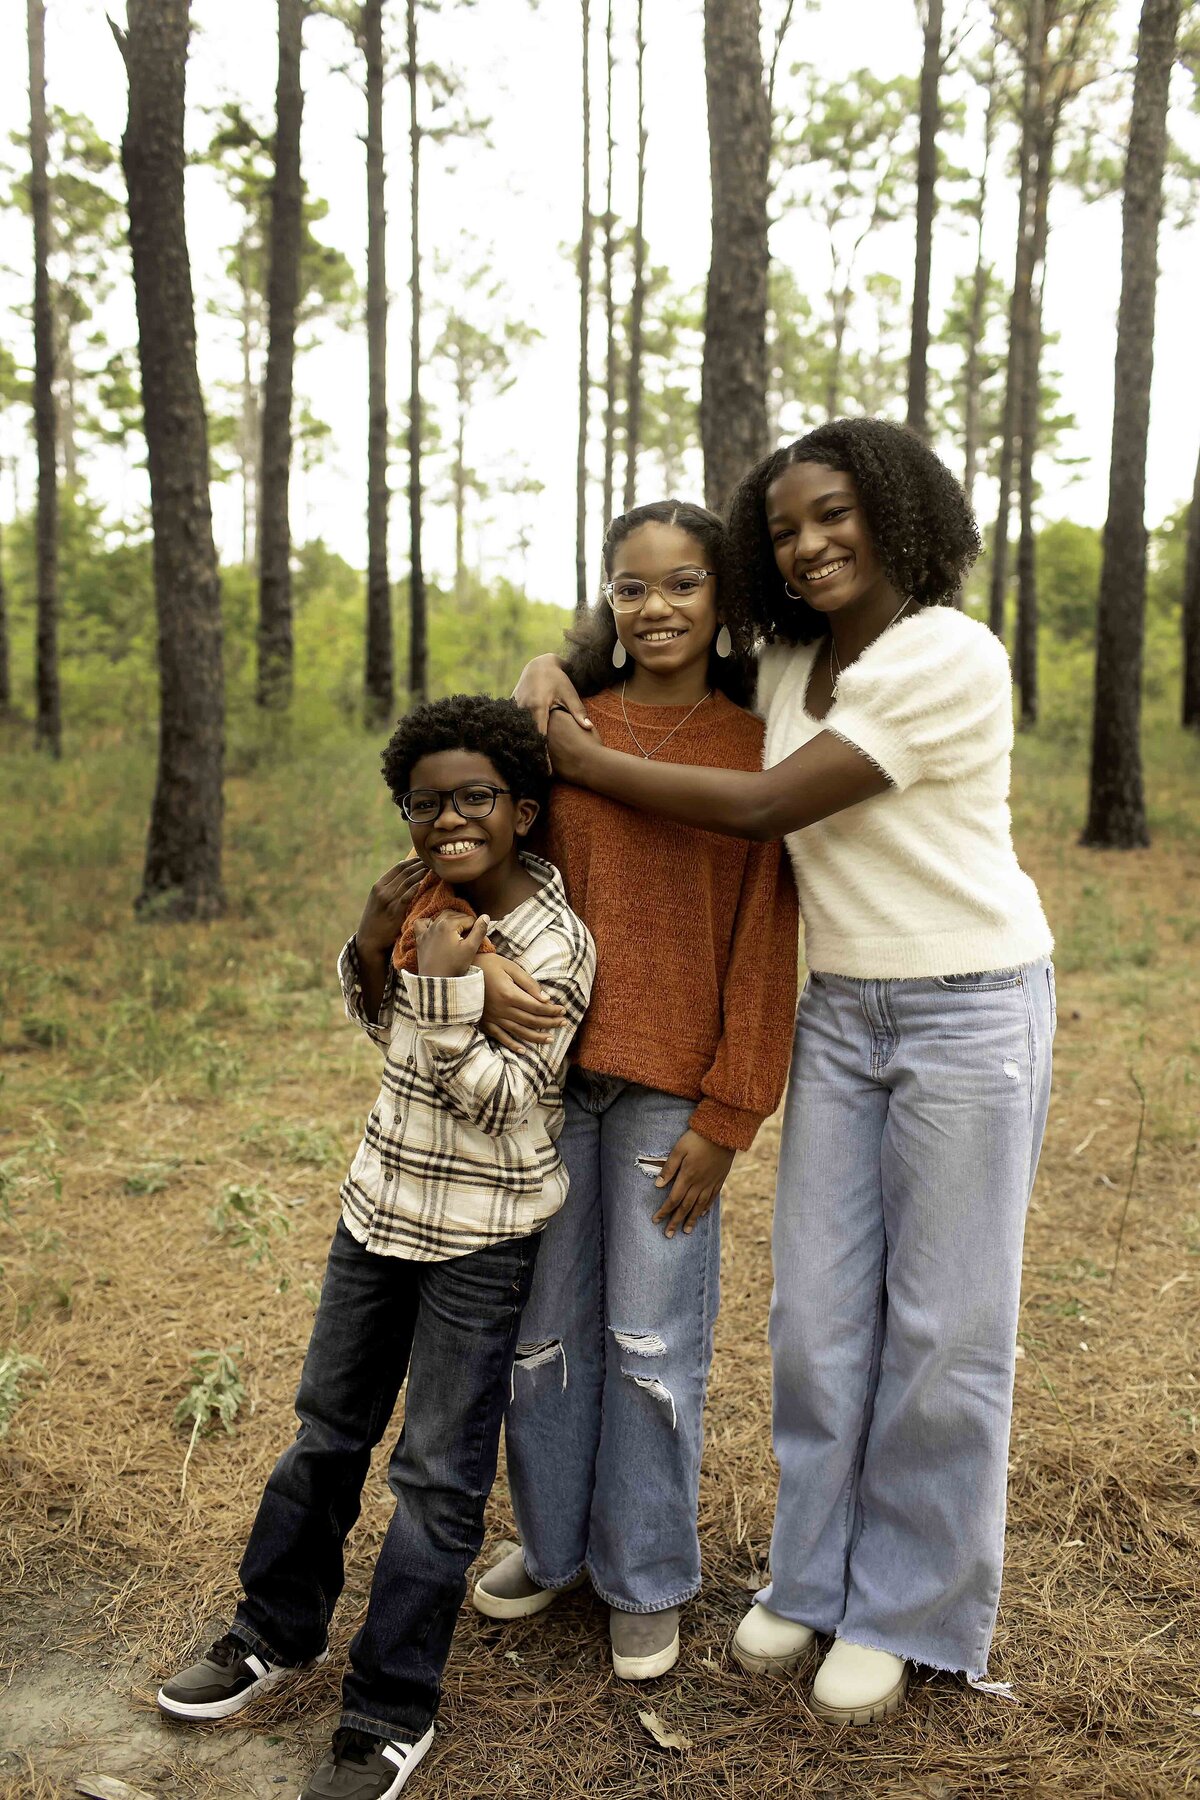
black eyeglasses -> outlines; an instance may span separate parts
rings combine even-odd
[[[484,818],[493,812],[497,796],[512,791],[481,783],[469,783],[451,790],[416,789],[408,791],[400,797],[399,803],[403,816],[411,823],[431,823],[439,817],[445,801],[449,799],[455,812],[462,818]]]

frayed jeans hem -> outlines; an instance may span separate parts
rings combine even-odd
[[[936,1660],[924,1653],[894,1644],[847,1634],[839,1630],[834,1635],[838,1639],[859,1647],[899,1657],[906,1661],[928,1668],[940,1673],[962,1676],[969,1684],[986,1681],[987,1675],[986,1665],[979,1669],[973,1669],[963,1663],[949,1663]]]

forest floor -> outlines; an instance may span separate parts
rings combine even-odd
[[[204,928],[132,921],[152,772],[146,744],[94,741],[51,768],[11,743],[0,761],[3,1022],[0,1026],[0,1347],[33,1358],[0,1448],[0,1797],[51,1800],[100,1772],[158,1800],[243,1800],[296,1793],[336,1719],[339,1670],[390,1505],[380,1469],[372,1470],[329,1663],[248,1722],[189,1732],[158,1718],[154,1687],[229,1618],[240,1549],[265,1474],[293,1428],[290,1406],[344,1167],[376,1088],[375,1052],[342,1018],[332,964],[372,877],[399,855],[401,838],[365,741],[259,743],[234,736],[229,787],[227,918]],[[1079,850],[1083,751],[1027,741],[1018,748],[1016,836],[1024,863],[1040,884],[1058,937],[1059,1011],[1054,1107],[1029,1223],[1013,1440],[1008,1571],[990,1675],[1014,1685],[1010,1701],[923,1673],[898,1719],[870,1729],[832,1733],[806,1711],[803,1680],[754,1684],[728,1658],[729,1636],[764,1572],[774,1495],[766,1321],[776,1120],[734,1170],[725,1207],[724,1297],[709,1406],[702,1509],[706,1588],[686,1614],[681,1662],[666,1678],[637,1690],[612,1678],[602,1606],[582,1592],[517,1628],[489,1624],[464,1607],[435,1746],[411,1788],[415,1800],[677,1800],[878,1797],[901,1800],[1200,1798],[1200,747],[1163,728],[1148,750],[1154,848],[1128,856]],[[188,1431],[172,1421],[202,1350],[234,1351],[245,1393],[232,1427],[199,1438],[180,1498]],[[487,1561],[514,1529],[502,1481],[491,1503]],[[689,1747],[658,1748],[638,1718],[650,1710]]]

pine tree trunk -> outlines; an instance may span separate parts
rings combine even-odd
[[[1006,379],[997,470],[997,512],[994,526],[989,601],[989,626],[998,637],[1004,639],[1008,564],[1008,531],[1015,443],[1022,386],[1021,353],[1028,336],[1028,315],[1033,267],[1033,205],[1036,148],[1045,42],[1045,17],[1043,0],[1028,0],[1024,64],[1021,141],[1019,155],[1018,237],[1010,305]]]
[[[422,559],[422,469],[421,465],[422,401],[420,378],[421,354],[421,275],[419,237],[420,211],[420,131],[417,108],[419,79],[416,0],[407,0],[407,48],[410,121],[409,126],[411,183],[410,274],[411,308],[409,430],[410,622],[409,705],[421,704],[428,696],[427,601]]]
[[[1034,468],[1040,420],[1043,288],[1048,234],[1048,206],[1057,119],[1051,119],[1039,141],[1034,189],[1033,270],[1020,359],[1021,377],[1017,425],[1019,445],[1018,495],[1020,527],[1017,574],[1017,611],[1014,666],[1020,701],[1020,722],[1023,727],[1035,726],[1038,714],[1037,665],[1038,608],[1036,578],[1036,538],[1033,513],[1035,493]]]
[[[241,320],[242,396],[239,450],[242,478],[242,564],[248,568],[255,561],[256,531],[256,465],[259,431],[257,390],[253,373],[254,296],[247,228],[243,235],[240,248],[240,277],[242,293]]]
[[[1144,0],[1141,14],[1124,187],[1121,294],[1118,313],[1110,483],[1097,621],[1097,650],[1088,818],[1082,840],[1085,845],[1119,848],[1139,847],[1148,844],[1140,750],[1140,719],[1147,539],[1143,512],[1158,268],[1157,252],[1167,134],[1167,110],[1181,0]]]
[[[386,224],[383,134],[383,59],[382,0],[363,0],[361,19],[362,44],[366,62],[367,130],[366,143],[368,238],[367,245],[368,425],[368,538],[365,706],[370,723],[389,719],[394,708],[394,659],[391,599],[388,568],[388,412],[386,381],[387,297],[385,244]]]
[[[1200,458],[1198,458],[1189,516],[1183,597],[1183,689],[1182,722],[1186,728],[1200,730]]]
[[[978,472],[980,445],[981,371],[980,347],[984,333],[989,270],[984,254],[984,223],[995,123],[997,88],[995,61],[995,42],[993,38],[989,73],[988,94],[984,125],[983,156],[975,207],[977,225],[975,266],[972,289],[968,344],[964,372],[964,489],[969,507],[973,507],[974,486]]]
[[[700,416],[708,505],[723,507],[742,476],[766,452],[769,442],[767,414],[768,197],[771,130],[760,41],[760,0],[705,0],[704,31],[712,197],[712,250],[707,290]]]
[[[467,413],[470,402],[470,394],[464,368],[460,365],[456,380],[456,428],[454,461],[452,475],[455,518],[455,600],[460,607],[466,602],[465,520],[466,488],[465,437]]]
[[[839,290],[835,288],[830,295],[832,314],[833,339],[827,374],[825,405],[827,420],[838,416],[840,401],[841,372],[845,334],[847,325],[850,292],[848,283]]]
[[[121,149],[128,193],[145,433],[151,492],[160,687],[159,760],[139,906],[157,917],[202,918],[222,910],[221,867],[224,700],[220,587],[210,511],[206,421],[197,371],[194,305],[184,214],[184,99],[189,27],[189,0],[128,0],[128,31],[117,34],[128,72],[129,114]]]
[[[0,717],[10,711],[12,697],[7,592],[4,575],[2,538],[0,541]]]
[[[259,507],[259,602],[256,699],[260,706],[285,709],[291,702],[293,679],[293,630],[291,588],[289,503],[295,330],[299,296],[303,196],[300,148],[303,100],[300,71],[305,0],[278,0],[278,64],[273,182],[271,196],[268,286],[268,346],[263,396]]]
[[[638,118],[637,125],[637,194],[633,254],[633,284],[630,304],[629,357],[626,386],[624,510],[628,512],[636,503],[637,465],[640,442],[642,399],[642,342],[645,296],[645,250],[644,205],[647,137],[644,120],[644,60],[645,46],[643,16],[644,0],[637,0],[637,22],[636,26]]]
[[[924,438],[928,433],[928,362],[930,290],[933,224],[936,206],[937,142],[940,125],[939,93],[943,0],[925,0],[926,8],[923,61],[920,88],[920,124],[917,171],[916,242],[912,327],[908,371],[907,424]]]
[[[603,233],[604,298],[606,329],[606,354],[603,486],[603,519],[606,532],[613,515],[614,471],[616,439],[617,371],[616,325],[614,295],[615,220],[613,206],[614,145],[612,99],[613,77],[613,33],[614,11],[613,0],[609,0],[606,29],[606,129],[607,149],[606,198]]]
[[[48,266],[50,240],[47,126],[45,99],[45,0],[28,0],[27,16],[29,61],[31,174],[30,193],[34,246],[34,335],[35,357],[33,400],[38,468],[36,520],[36,698],[35,743],[56,757],[61,756],[61,714],[58,661],[57,485],[54,321]]]
[[[590,0],[581,0],[582,38],[582,61],[583,167],[581,232],[578,259],[578,274],[580,297],[579,412],[576,475],[576,613],[580,616],[587,610],[588,600],[586,525],[587,443],[590,406],[589,342],[590,274],[592,231],[590,176]]]

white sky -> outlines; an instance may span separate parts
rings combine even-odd
[[[427,55],[454,63],[465,77],[471,109],[491,116],[490,142],[426,147],[421,218],[429,300],[436,305],[435,254],[469,268],[486,257],[511,293],[510,314],[535,324],[544,336],[523,358],[513,390],[473,413],[467,458],[485,470],[540,479],[545,491],[536,499],[475,508],[467,546],[488,571],[524,576],[533,595],[569,604],[573,597],[578,298],[571,249],[577,239],[580,196],[579,7],[576,0],[486,0],[471,9],[445,1],[443,18],[423,17]],[[1040,462],[1045,514],[1101,524],[1106,508],[1115,323],[1120,274],[1120,206],[1115,198],[1087,208],[1064,188],[1054,206],[1045,323],[1062,340],[1048,354],[1079,427],[1063,454],[1091,458],[1081,473]],[[710,254],[701,0],[646,0],[649,252],[684,290],[702,285]],[[293,527],[299,536],[321,535],[356,565],[365,562],[366,334],[325,328],[324,340],[299,363],[297,389],[334,429],[327,465],[294,481]],[[1195,328],[1200,227],[1163,232],[1147,504],[1151,524],[1189,497],[1200,434],[1200,337]],[[347,57],[348,39],[326,19],[306,26],[303,170],[311,190],[332,205],[321,230],[363,275],[365,250],[364,104],[358,87],[334,66]],[[276,7],[268,0],[196,0],[188,86],[191,140],[198,148],[207,128],[199,109],[236,96],[269,125],[274,96]],[[875,74],[917,73],[921,48],[913,9],[905,0],[827,0],[819,13],[798,12],[784,61],[807,60],[831,77],[869,61]],[[87,114],[116,145],[126,114],[124,71],[100,0],[49,0],[48,81],[50,102]],[[203,303],[238,225],[210,174],[194,169],[188,175],[189,232],[206,385],[237,376],[231,329],[206,313]],[[407,95],[396,81],[385,98],[389,180],[390,396],[395,436],[407,394]],[[28,302],[30,253],[26,221],[0,213],[0,333],[25,360],[28,327],[13,309]],[[0,119],[6,132],[28,128],[24,10],[12,0],[0,10]],[[633,217],[632,0],[618,0],[618,212]],[[794,212],[773,227],[772,246],[819,308],[828,268],[820,231]],[[943,213],[934,242],[934,329],[955,275],[972,266],[970,237]],[[91,484],[117,508],[145,501],[144,476],[117,455],[93,460]],[[602,207],[603,0],[593,0],[593,208]],[[426,558],[443,578],[452,568],[452,522],[433,466]],[[1010,274],[1014,200],[1007,178],[996,180],[987,231],[1002,273]],[[407,568],[406,462],[398,452],[392,470],[391,567],[397,579]],[[911,225],[881,233],[868,264],[910,279]],[[236,482],[213,489],[218,536],[225,554],[237,555],[240,516]],[[105,317],[113,339],[133,342],[132,297],[123,290]],[[397,56],[403,45],[403,6],[389,0],[385,25]],[[1137,0],[1122,0],[1123,42],[1133,44]],[[32,477],[27,459],[16,475],[16,494],[28,504]],[[1195,116],[1177,117],[1179,133],[1200,149]],[[514,548],[523,523],[532,535],[526,562]],[[15,482],[5,476],[0,511],[11,513]],[[599,494],[591,510],[593,548],[600,538]],[[18,446],[10,426],[0,448],[10,459]],[[593,329],[596,372],[603,353],[599,320]],[[653,473],[639,497],[656,498]],[[429,397],[446,398],[434,377]]]

